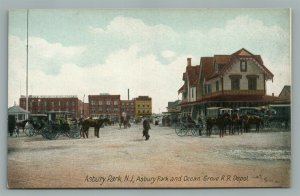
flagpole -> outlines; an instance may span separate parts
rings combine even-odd
[[[29,9],[27,9],[27,38],[26,53],[26,111],[28,111],[28,25],[29,19],[28,21],[29,15]]]

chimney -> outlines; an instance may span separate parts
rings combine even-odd
[[[128,91],[128,101],[130,99],[129,94],[129,88]]]
[[[191,66],[191,59],[193,58],[187,58],[187,66]]]
[[[273,98],[274,97],[274,93],[272,93]]]

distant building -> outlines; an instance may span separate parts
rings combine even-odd
[[[180,112],[181,110],[180,105],[181,101],[179,100],[175,100],[177,101],[169,102],[168,103],[167,111],[170,113],[175,112]]]
[[[121,100],[121,113],[125,112],[128,116],[133,117],[135,116],[135,107],[134,100]]]
[[[53,96],[49,95],[43,96],[37,96],[29,95],[28,100],[28,111],[32,114],[45,114],[50,111],[67,111],[73,114],[71,115],[76,118],[80,118],[82,110],[83,104],[83,102],[75,95],[71,96],[67,95],[57,95]],[[22,95],[19,100],[19,104],[21,108],[26,109],[26,96]]]
[[[84,103],[83,108],[81,109],[83,109],[82,113],[84,117],[88,117],[90,115],[89,112],[89,103]]]
[[[121,106],[120,95],[113,95],[105,94],[102,94],[98,95],[90,95],[88,96],[89,104],[89,112],[90,116],[95,117],[99,117],[101,118],[106,117],[112,119],[110,120],[118,121],[121,111]]]
[[[279,95],[279,99],[280,98],[284,100],[290,100],[290,95],[291,97],[290,92],[291,86],[289,85],[285,85]]]
[[[16,116],[15,117],[16,121],[22,121],[27,119],[28,118],[28,114],[31,113],[20,107],[15,105],[16,106],[13,106],[9,108],[8,109],[8,115]]]
[[[148,96],[140,96],[136,98],[134,98],[135,113],[135,117],[142,116],[148,116],[152,115],[152,98]]]

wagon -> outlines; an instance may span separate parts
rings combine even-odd
[[[189,120],[186,119],[181,117],[181,121],[176,123],[175,126],[175,133],[179,136],[184,136],[189,135],[196,136],[201,135],[202,130],[204,129],[204,125],[202,121],[202,120],[197,119],[199,120],[197,122]],[[183,120],[184,119],[186,120]]]
[[[27,136],[31,137],[36,135],[40,135],[47,121],[47,115],[45,114],[31,114],[24,128],[24,131]]]
[[[76,119],[71,118],[72,113],[65,111],[52,111],[45,114],[35,114],[31,115],[26,126],[25,127],[25,133],[27,136],[42,135],[44,138],[52,140],[52,139],[56,139],[61,135],[63,135],[72,138],[80,138],[80,128],[78,123]]]
[[[67,111],[50,111],[52,112],[48,112],[47,117],[48,115],[48,121],[44,128],[43,127],[42,135],[44,138],[52,140],[53,139],[57,139],[60,135],[66,136],[72,138],[80,138],[80,129],[79,122],[75,119],[71,117],[72,115],[73,114]]]
[[[265,127],[268,128],[288,129],[290,128],[290,117],[291,113],[290,108],[290,104],[271,104],[273,105],[268,105],[266,110],[264,116]]]

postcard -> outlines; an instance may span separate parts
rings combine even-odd
[[[290,187],[291,173],[291,9],[283,8],[240,8],[230,9],[205,8],[201,9],[17,9],[9,11],[8,77],[7,188],[149,188]]]

